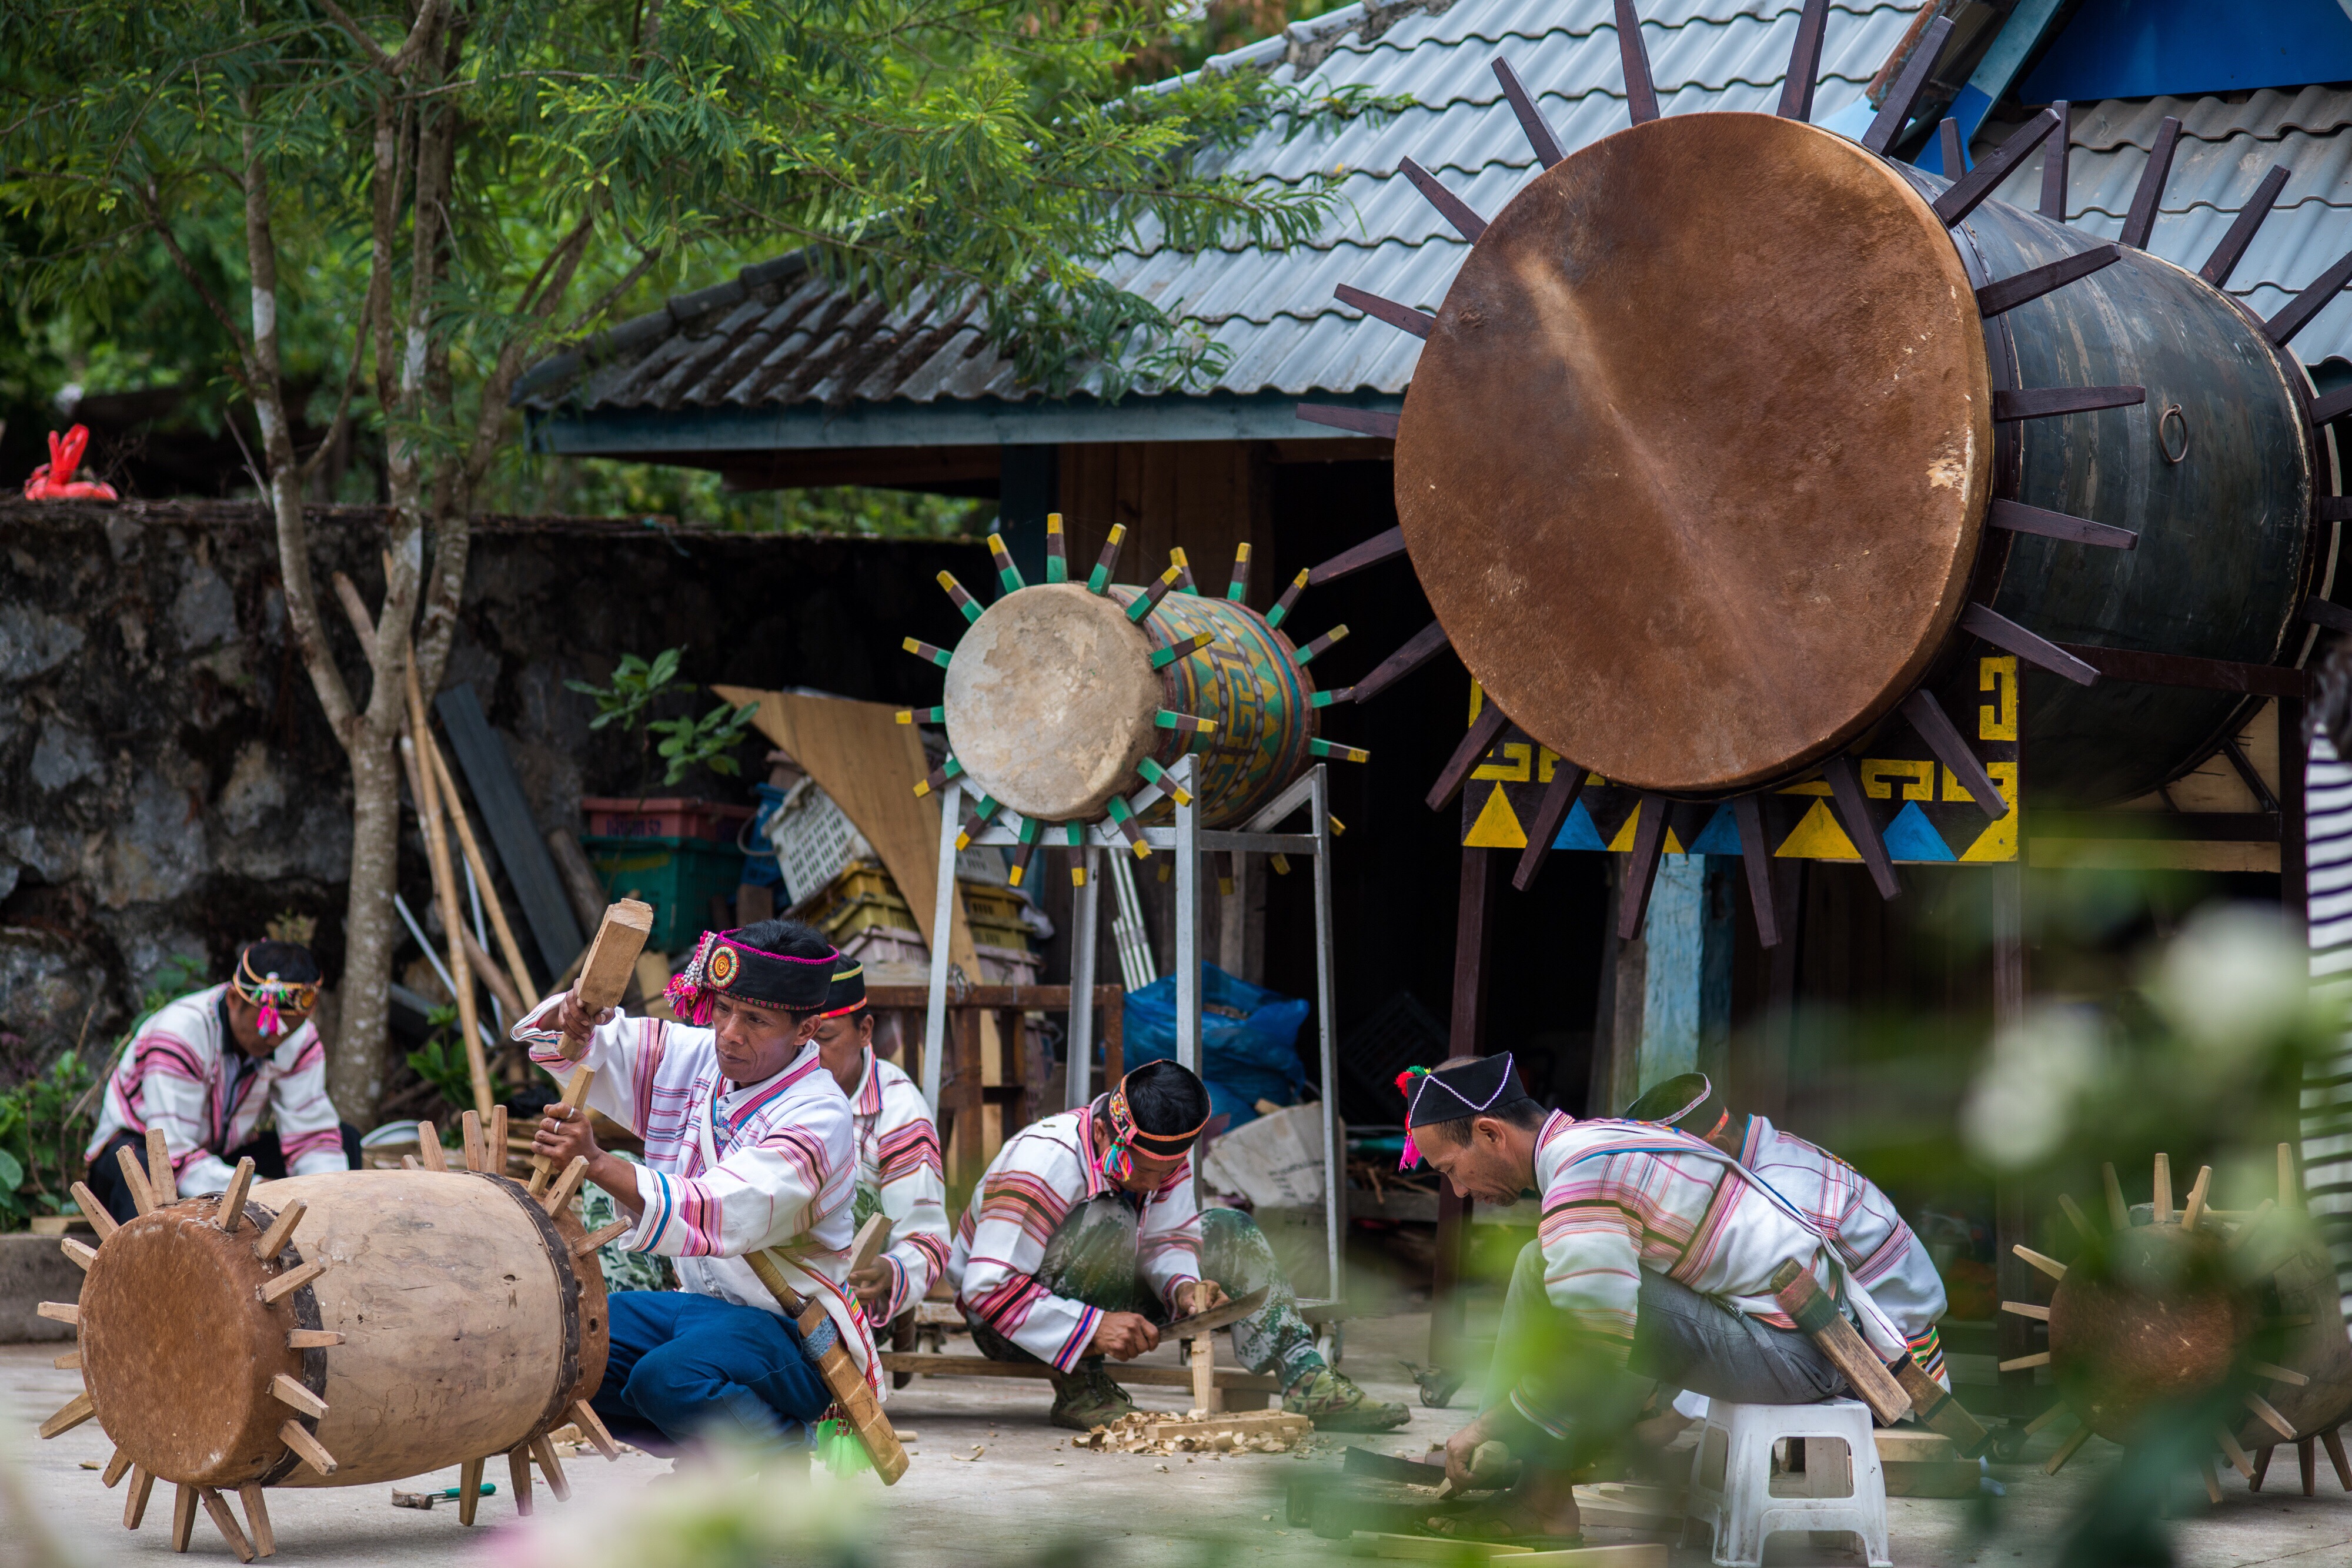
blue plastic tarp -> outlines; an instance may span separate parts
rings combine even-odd
[[[1297,1037],[1308,1014],[1308,1003],[1249,984],[1212,965],[1202,965],[1202,1075],[1211,1093],[1213,1113],[1229,1116],[1229,1128],[1256,1119],[1259,1100],[1286,1105],[1298,1103],[1307,1078],[1296,1048]],[[1122,1051],[1129,1068],[1176,1056],[1175,977],[1171,975],[1124,996]]]

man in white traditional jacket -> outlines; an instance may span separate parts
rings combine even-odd
[[[1571,1474],[1619,1443],[1659,1388],[1683,1388],[1744,1404],[1800,1404],[1843,1395],[1844,1380],[1817,1345],[1777,1308],[1769,1281],[1782,1262],[1799,1261],[1843,1298],[1864,1339],[1889,1363],[1906,1351],[1903,1338],[1805,1218],[1706,1142],[1669,1127],[1548,1112],[1524,1092],[1508,1055],[1457,1060],[1400,1076],[1407,1102],[1407,1164],[1424,1156],[1465,1195],[1481,1202],[1508,1203],[1531,1186],[1543,1197],[1538,1239],[1522,1249],[1506,1297],[1486,1408],[1446,1444],[1447,1471],[1464,1484],[1477,1444],[1497,1438],[1528,1461],[1519,1483],[1482,1517],[1461,1521],[1462,1531],[1533,1544],[1574,1540],[1580,1531]]]
[[[224,1192],[238,1159],[251,1157],[262,1179],[349,1170],[357,1163],[359,1134],[341,1122],[324,1090],[324,1047],[309,1017],[317,1001],[321,971],[310,951],[300,944],[264,939],[243,945],[229,981],[175,999],[148,1017],[135,1031],[109,1078],[98,1124],[86,1153],[92,1192],[118,1222],[131,1219],[137,1210],[120,1166],[120,1150],[131,1147],[144,1171],[146,1134],[159,1129],[164,1136],[180,1195]],[[265,1114],[274,1122],[273,1131],[259,1130]]]
[[[1703,1072],[1678,1075],[1647,1091],[1626,1110],[1623,1119],[1667,1124],[1703,1139],[1734,1157],[1805,1215],[1836,1248],[1851,1279],[1866,1288],[1876,1305],[1898,1327],[1919,1366],[1948,1386],[1937,1324],[1948,1309],[1948,1294],[1931,1256],[1885,1193],[1843,1159],[1808,1141],[1777,1128],[1764,1115],[1732,1113]]]
[[[828,1345],[806,1342],[742,1258],[762,1248],[802,1294],[824,1305],[829,1324],[880,1398],[883,1386],[866,1315],[845,1282],[856,1168],[853,1111],[813,1043],[840,956],[807,925],[775,919],[724,933],[707,932],[668,993],[683,1022],[585,1013],[571,994],[549,999],[515,1026],[537,1062],[562,1076],[577,1061],[598,1070],[587,1103],[644,1139],[642,1166],[598,1149],[584,1114],[554,1107],[534,1134],[534,1148],[562,1166],[584,1155],[588,1176],[636,1220],[624,1245],[674,1259],[679,1291],[620,1291],[609,1297],[610,1361],[593,1406],[617,1435],[662,1448],[716,1437],[774,1453],[796,1451],[833,1401],[814,1364]]]
[[[1196,1209],[1189,1150],[1210,1117],[1209,1094],[1198,1077],[1176,1062],[1160,1060],[1139,1068],[1089,1106],[1042,1119],[1010,1137],[989,1167],[958,1228],[947,1271],[978,1348],[992,1359],[1045,1361],[1054,1371],[1053,1423],[1082,1431],[1117,1420],[1134,1407],[1103,1366],[1104,1358],[1125,1361],[1158,1346],[1160,1324],[1265,1289],[1264,1304],[1231,1326],[1234,1357],[1244,1368],[1281,1379],[1284,1408],[1330,1430],[1383,1430],[1405,1423],[1404,1406],[1375,1400],[1327,1364],[1263,1235],[1247,1214],[1230,1208]]]
[[[815,1040],[820,1059],[850,1100],[856,1132],[857,1170],[853,1225],[861,1228],[875,1213],[891,1221],[890,1244],[880,1257],[847,1280],[877,1328],[888,1323],[921,1301],[946,1267],[950,1247],[940,1145],[935,1122],[919,1087],[896,1065],[877,1057],[872,1048],[876,1018],[868,1009],[864,969],[858,961],[845,956],[836,969]]]

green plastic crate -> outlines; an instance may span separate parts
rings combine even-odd
[[[705,839],[667,836],[621,837],[598,835],[583,838],[583,848],[611,898],[635,897],[652,905],[656,914],[647,946],[676,956],[689,952],[709,922],[712,898],[732,899],[741,879],[744,855],[730,843]]]

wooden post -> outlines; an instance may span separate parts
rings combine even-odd
[[[2304,734],[2305,703],[2301,697],[2284,695],[2277,700],[2281,876],[2282,908],[2297,933],[2307,925],[2307,898],[2305,770],[2307,753]]]
[[[1494,851],[1465,846],[1459,887],[1449,1055],[1483,1055],[1486,1006],[1488,927],[1494,910],[1499,879],[1494,874]],[[1464,1327],[1464,1308],[1457,1291],[1471,1220],[1472,1203],[1441,1176],[1428,1356],[1433,1366],[1450,1366]]]
[[[447,803],[450,821],[455,828],[462,852],[475,876],[484,906],[513,983],[526,1010],[531,1003],[535,988],[500,902],[496,896],[486,861],[472,832],[470,821],[458,797],[453,775],[436,742],[427,734],[425,743],[433,767],[440,800]]]
[[[2027,844],[2021,816],[2026,780],[2022,723],[2021,719],[2018,772],[2011,789],[2021,815],[2015,862],[1986,869],[1992,881],[1993,1013],[1996,1030],[2016,1026],[2024,1017],[2028,981],[2024,906]],[[1995,1184],[1997,1287],[2003,1300],[2031,1300],[2032,1270],[2017,1254],[2016,1248],[2032,1236],[2025,1191],[2014,1177]],[[2030,1415],[2035,1398],[2032,1369],[1999,1372],[2001,1414],[2015,1422]],[[2032,1320],[2003,1312],[1997,1317],[1997,1359],[2007,1363],[2032,1354]]]
[[[1214,1331],[1194,1336],[1187,1342],[1190,1347],[1192,1401],[1192,1409],[1204,1414],[1213,1414],[1223,1409],[1221,1391],[1217,1389],[1214,1380]]]

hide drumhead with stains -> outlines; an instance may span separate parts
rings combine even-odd
[[[1616,782],[1674,794],[1730,792],[1783,776],[1853,739],[1912,690],[1959,614],[1990,485],[1992,431],[1984,338],[1969,283],[1942,223],[1892,168],[1836,134],[1768,115],[1714,113],[1655,120],[1590,145],[1539,176],[1486,230],[1446,297],[1415,371],[1395,449],[1400,519],[1415,570],[1450,640],[1511,718],[1549,747]]]

